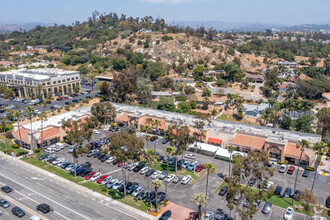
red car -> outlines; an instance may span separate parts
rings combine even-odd
[[[294,173],[295,167],[294,166],[290,166],[287,172],[289,174],[293,174]]]
[[[102,175],[102,176],[98,178],[97,183],[100,184],[104,179],[108,177],[108,175]]]
[[[66,99],[63,97],[59,97],[59,99],[64,100]]]
[[[203,169],[203,165],[199,165],[197,166],[195,171],[198,172],[199,172]]]
[[[86,180],[88,180],[97,172],[92,172],[88,173],[85,177]]]

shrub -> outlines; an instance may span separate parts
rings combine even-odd
[[[274,190],[274,186],[272,186],[267,190],[266,194],[267,192],[267,197],[270,198],[271,198],[272,194],[273,196]]]
[[[203,85],[199,82],[198,81],[195,85],[195,87],[201,87]]]
[[[21,155],[21,153],[19,152],[17,152],[15,153],[16,157],[22,156]]]
[[[186,97],[184,96],[180,96],[182,95],[178,96],[175,97],[176,101],[186,101]]]
[[[316,168],[310,167],[305,167],[305,170],[314,171],[315,169]]]
[[[13,139],[14,138],[12,132],[11,131],[7,131],[5,134],[5,137],[8,139]]]
[[[7,150],[7,154],[9,155],[13,154],[11,153],[15,151],[12,150]]]
[[[35,153],[40,153],[41,149],[42,148],[37,148],[36,150],[35,148]]]
[[[19,145],[17,144],[12,144],[12,148],[17,149],[19,148]]]
[[[252,85],[251,88],[254,89],[255,89],[255,85]]]

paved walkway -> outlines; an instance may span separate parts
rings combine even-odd
[[[192,220],[196,213],[196,211],[190,209],[179,205],[175,203],[171,202],[169,202],[167,206],[161,211],[157,217],[160,217],[165,211],[170,210],[171,210],[172,214],[170,219],[175,220]]]

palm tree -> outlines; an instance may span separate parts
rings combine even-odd
[[[208,162],[210,163],[205,163],[204,162],[203,167],[206,171],[207,178],[206,183],[206,191],[205,195],[207,198],[208,190],[209,178],[209,174],[215,174],[215,167],[212,163]],[[205,204],[205,214],[206,212],[206,202]]]
[[[196,204],[198,207],[198,219],[201,220],[201,210],[202,204],[206,204],[207,200],[207,197],[202,193],[196,193],[198,194],[194,194],[192,197],[191,202]]]
[[[168,157],[172,157],[175,153],[175,151],[173,147],[172,146],[168,146],[165,150],[165,152],[167,156]],[[165,194],[167,194],[167,183],[165,180]],[[167,172],[168,174],[169,164],[169,163],[167,163]]]
[[[34,153],[33,138],[32,122],[32,117],[34,112],[34,108],[31,106],[27,106],[26,111],[28,117],[30,121],[30,136],[31,138],[30,143],[31,149]]]
[[[296,145],[297,149],[300,149],[300,155],[299,159],[298,168],[296,174],[294,186],[294,188],[293,192],[295,192],[296,188],[296,184],[299,171],[302,155],[305,149],[305,148],[309,148],[309,142],[307,140],[301,139],[303,140],[299,141],[300,143]],[[294,196],[292,196],[292,207],[294,204]]]
[[[39,100],[41,101],[43,99],[41,93],[42,93],[43,87],[41,84],[37,84],[35,87],[36,91],[38,95]]]
[[[157,160],[157,156],[155,151],[151,149],[148,148],[144,150],[146,161],[147,159],[149,170],[151,166],[154,162],[158,161]],[[148,193],[150,189],[149,188],[149,175],[147,178],[147,183]],[[151,199],[150,201],[150,208],[151,206]]]
[[[143,128],[144,132],[149,133],[151,132],[151,127],[149,125],[145,125]],[[149,139],[147,139],[147,148],[149,148]]]
[[[313,147],[313,150],[316,151],[317,156],[318,154],[317,159],[315,165],[315,171],[314,175],[313,182],[311,189],[311,193],[313,190],[316,178],[317,171],[319,163],[323,154],[327,148],[327,144],[323,142],[317,142],[319,143],[315,143]]]
[[[232,154],[235,148],[233,146],[229,146],[228,149],[229,154],[230,152],[229,165],[229,179],[231,175],[231,168]]]
[[[17,121],[19,134],[20,140],[20,144],[19,144],[21,148],[22,146],[22,140],[20,128],[20,118],[24,115],[22,115],[21,111],[15,111],[14,114],[14,116]]]
[[[146,122],[148,125],[152,125],[153,123],[153,119],[152,118],[148,118],[147,117]]]
[[[160,121],[156,119],[157,120],[153,121],[152,125],[155,126],[156,126],[156,129],[158,133],[158,128],[161,124],[161,122]],[[154,143],[154,151],[156,147],[156,140]]]
[[[41,149],[43,149],[44,145],[43,147],[44,141],[43,126],[43,122],[48,120],[47,113],[44,111],[42,111],[38,116],[41,122]]]
[[[161,180],[157,179],[156,179],[152,181],[152,185],[154,186],[156,194],[156,212],[158,212],[158,189],[163,186],[163,184]]]

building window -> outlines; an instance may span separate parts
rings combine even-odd
[[[43,86],[45,86],[45,83],[42,83]]]
[[[58,79],[58,83],[61,83],[60,79],[59,81]]]
[[[56,84],[56,81],[54,81],[53,84]]]
[[[73,77],[70,79],[74,80],[74,77]]]
[[[75,78],[78,79],[78,77]]]
[[[62,80],[62,82],[65,82],[65,80]]]
[[[47,85],[50,85],[50,82],[47,82]]]

